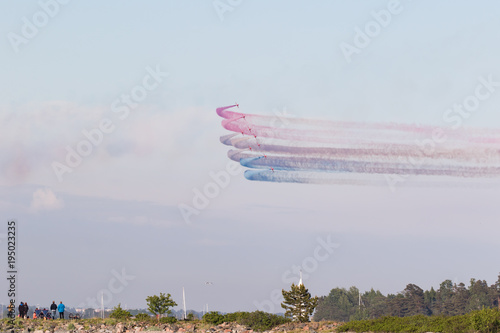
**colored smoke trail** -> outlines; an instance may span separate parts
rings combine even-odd
[[[472,179],[489,182],[500,179],[500,129],[446,129],[438,127],[406,124],[386,123],[341,122],[294,118],[279,119],[279,127],[277,117],[246,114],[234,111],[235,105],[217,108],[217,114],[223,118],[222,125],[225,129],[235,132],[221,137],[221,143],[236,148],[227,152],[230,158],[249,168],[245,173],[245,177],[250,180],[281,182],[316,183],[363,185],[376,185],[380,183],[380,176],[391,176],[406,177],[411,175],[421,177],[428,184],[437,184],[437,176],[452,180]]]

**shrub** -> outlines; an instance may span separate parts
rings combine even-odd
[[[178,320],[174,317],[168,316],[166,317],[164,317],[160,318],[159,322],[162,323],[176,323],[177,321]]]
[[[487,309],[483,308],[482,310],[474,311],[469,314],[471,328],[475,330],[483,333],[498,332],[500,328],[500,313],[498,309]]]
[[[486,333],[491,332],[497,332],[496,323],[492,314],[481,313],[482,310],[475,313],[448,317],[444,316],[432,316],[428,317],[423,315],[419,315],[406,317],[390,317],[388,316],[376,319],[353,321],[348,322],[342,325],[337,328],[338,332],[369,332],[367,331],[376,332],[434,332],[453,333],[476,332]],[[497,310],[493,311],[498,314]]]
[[[290,319],[277,315],[268,313],[261,311],[257,311],[253,312],[237,312],[225,314],[225,315],[214,316],[212,323],[217,324],[224,322],[235,322],[248,327],[256,331],[264,331],[285,323],[290,322]],[[221,316],[224,318],[219,318]]]
[[[290,319],[274,314],[267,313],[262,311],[257,311],[253,312],[238,312],[236,321],[240,324],[247,326],[254,330],[259,331],[264,331],[272,329],[272,328],[285,323],[290,322]]]
[[[225,316],[215,311],[212,311],[207,313],[202,317],[203,321],[210,324],[217,325],[222,324],[225,320]]]
[[[140,321],[147,321],[151,320],[151,316],[145,313],[137,313],[139,314],[135,315],[135,320]]]
[[[224,322],[235,322],[242,325],[246,326],[256,331],[264,331],[272,329],[272,328],[291,321],[290,319],[274,314],[267,313],[262,311],[248,312],[240,312],[228,313],[224,315],[220,314],[214,311],[208,313],[203,316],[203,321],[210,324],[218,325]]]
[[[68,330],[72,330],[76,328],[74,324],[72,323],[71,322],[68,326]]]
[[[128,319],[132,316],[130,312],[121,308],[121,304],[119,302],[118,306],[114,307],[109,317],[111,318],[120,319],[118,320]]]

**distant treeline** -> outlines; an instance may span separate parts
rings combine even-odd
[[[325,320],[346,321],[352,320],[373,319],[386,316],[404,317],[418,315],[444,315],[448,316],[457,315],[462,315],[474,310],[479,310],[483,308],[494,308],[498,307],[500,295],[500,274],[497,282],[489,286],[486,281],[482,280],[471,279],[468,287],[463,283],[455,284],[450,280],[446,280],[441,283],[438,289],[423,290],[415,284],[408,284],[404,290],[396,295],[392,294],[384,295],[379,291],[371,290],[361,294],[361,302],[358,288],[352,287],[348,290],[341,288],[332,289],[328,296],[320,297],[313,317],[315,321]]]

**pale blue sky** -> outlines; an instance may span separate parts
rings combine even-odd
[[[168,291],[179,304],[185,286],[189,308],[201,311],[207,302],[211,311],[255,310],[275,290],[290,287],[282,278],[291,267],[313,258],[319,237],[329,237],[340,246],[314,268],[305,282],[314,294],[325,295],[334,287],[358,286],[362,290],[373,288],[393,293],[403,290],[408,282],[425,288],[436,287],[445,279],[467,282],[472,276],[493,283],[500,269],[496,267],[498,224],[497,214],[498,191],[494,189],[404,187],[388,188],[255,183],[236,175],[188,225],[184,221],[177,206],[182,203],[192,205],[193,193],[212,181],[209,173],[223,171],[230,162],[218,137],[225,134],[214,108],[238,102],[243,112],[273,115],[285,113],[295,116],[343,120],[421,123],[450,126],[442,117],[446,110],[473,94],[482,77],[500,82],[499,3],[492,1],[399,1],[400,12],[348,62],[340,49],[342,43],[354,44],[357,26],[361,29],[375,20],[371,13],[387,9],[391,1],[231,1],[235,6],[220,19],[212,1],[178,1],[106,2],[74,0],[60,7],[57,13],[16,51],[8,39],[12,32],[22,37],[23,16],[30,20],[42,10],[39,1],[0,2],[0,63],[2,67],[0,82],[0,150],[0,210],[4,221],[15,217],[19,223],[19,300],[42,304],[60,300],[73,307],[109,287],[113,269],[135,276],[106,305],[126,304],[130,307],[145,307],[145,296]],[[64,162],[67,146],[74,147],[85,138],[81,131],[95,129],[103,118],[111,119],[114,127],[72,173],[66,173],[60,183],[51,166],[54,161]],[[124,120],[113,111],[112,103],[142,84],[149,68],[169,73]],[[500,87],[496,89],[462,125],[499,127]]]

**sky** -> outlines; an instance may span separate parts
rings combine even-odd
[[[465,128],[500,128],[499,3],[494,1],[306,1],[221,0],[211,1],[94,1],[44,0],[0,3],[0,162],[1,264],[7,276],[7,221],[16,220],[17,300],[48,307],[52,301],[63,301],[67,306],[96,307],[102,297],[106,307],[146,308],[146,296],[169,292],[181,308],[184,287],[188,309],[198,310],[282,312],[278,293],[298,280],[302,269],[305,285],[313,295],[327,295],[332,288],[356,286],[362,291],[378,289],[385,294],[401,292],[409,282],[428,290],[447,279],[468,284],[470,277],[494,283],[500,270],[495,264],[498,253],[498,187],[459,186],[455,187],[405,186],[405,182],[384,186],[348,186],[252,182],[243,178],[243,169],[227,158],[228,147],[221,144],[218,137],[230,133],[222,128],[215,108],[239,103],[241,113],[361,122],[389,122]],[[458,113],[452,108],[477,95],[478,84],[490,92],[470,113]],[[2,279],[0,301],[8,303],[6,279]]]

